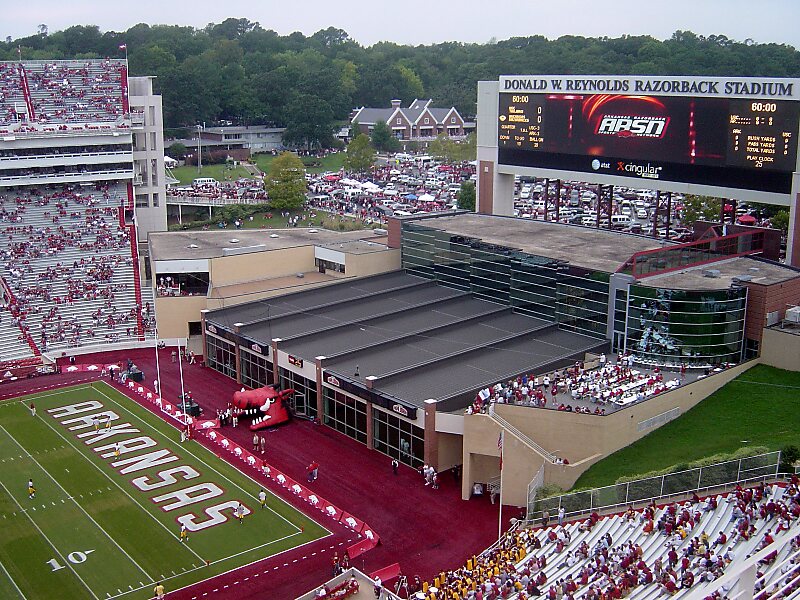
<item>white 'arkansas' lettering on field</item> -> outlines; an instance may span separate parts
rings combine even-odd
[[[105,408],[101,402],[93,400],[48,409],[47,413],[86,445],[102,458],[117,458],[107,463],[123,476],[182,460],[167,449],[156,449],[146,453],[119,458],[123,455],[158,446],[157,441],[148,436],[141,435],[141,431],[129,423],[109,424],[120,419],[118,414]],[[149,498],[165,512],[185,508],[223,495],[225,491],[214,483],[203,482],[167,492]],[[232,519],[239,500],[228,500],[202,509],[200,515],[189,511],[175,519],[190,531],[198,531],[222,524]],[[132,478],[130,482],[135,488],[145,493],[200,477],[200,473],[191,466],[181,465],[160,471],[153,476],[145,475]],[[243,504],[244,515],[251,514],[251,510]],[[208,518],[199,521],[203,515]]]

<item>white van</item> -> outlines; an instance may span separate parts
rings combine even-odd
[[[631,222],[631,219],[629,215],[620,214],[616,215],[611,215],[611,226],[614,228],[622,228],[630,226]]]
[[[193,180],[193,186],[196,187],[212,186],[215,187],[219,186],[219,182],[213,178],[197,178]]]

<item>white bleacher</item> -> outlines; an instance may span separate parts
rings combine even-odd
[[[604,598],[612,599],[611,590],[627,573],[638,582],[622,595],[637,600],[657,600],[670,594],[656,575],[656,564],[659,560],[665,573],[669,573],[668,554],[672,546],[678,554],[678,564],[675,569],[677,588],[671,595],[675,597],[687,595],[728,572],[732,572],[750,556],[759,551],[767,534],[778,537],[777,528],[783,513],[786,517],[783,529],[795,540],[793,544],[774,545],[777,555],[773,563],[760,565],[759,584],[764,591],[758,600],[767,600],[771,593],[783,590],[776,598],[796,597],[800,592],[800,523],[796,515],[800,513],[800,491],[775,484],[766,488],[767,492],[761,502],[744,503],[742,491],[716,496],[716,509],[705,511],[705,503],[680,503],[674,506],[678,516],[675,528],[669,537],[657,528],[650,534],[644,533],[644,510],[600,518],[588,531],[583,521],[537,529],[527,529],[508,534],[496,548],[479,560],[480,569],[489,563],[500,566],[501,576],[493,577],[489,584],[501,589],[508,581],[528,584],[528,570],[532,581],[543,573],[547,581],[538,587],[542,597],[549,597],[550,587],[573,580],[578,588],[572,593],[563,593],[564,600],[598,600],[602,591]],[[750,510],[749,539],[733,534],[742,522],[734,510]],[[686,537],[682,539],[676,532],[685,507],[693,518],[699,513],[700,517],[691,529],[685,522]],[[469,574],[463,569],[447,575],[446,591],[455,591]],[[521,561],[509,565],[501,557],[520,544],[527,548],[527,553]],[[695,581],[691,587],[681,589],[682,576],[681,561],[686,555]],[[687,551],[698,543],[702,534],[708,535],[708,551],[702,559]],[[505,598],[530,598],[525,592],[495,595],[486,589],[487,580],[483,580],[484,599]],[[547,542],[550,533],[558,535],[562,530],[568,534],[568,540],[561,552],[557,553],[557,542]],[[582,547],[587,549],[588,557],[579,559],[570,567],[566,558]],[[668,513],[669,506],[655,509],[652,523],[659,523]],[[776,516],[761,517],[760,512],[770,501],[776,506]],[[601,542],[606,535],[611,536],[611,544],[604,553]],[[719,567],[705,568],[710,557],[717,557]],[[714,545],[720,533],[726,533],[727,541],[719,546]],[[638,583],[648,572],[654,577],[652,583]],[[623,570],[619,563],[627,557],[631,563]],[[589,572],[587,583],[582,585],[583,570]],[[534,549],[533,536],[541,542],[541,548]],[[538,568],[540,558],[545,556],[546,566]],[[641,556],[634,559],[636,547],[641,548]],[[600,567],[603,563],[609,568],[606,576]],[[640,570],[641,561],[647,566]]]
[[[54,186],[35,190],[31,188],[7,189],[0,194],[0,272],[16,300],[17,321],[20,327],[28,331],[41,352],[137,339],[139,307],[136,299],[135,270],[133,263],[128,229],[119,225],[119,207],[127,198],[126,185],[117,183],[74,186]]]
[[[113,121],[123,113],[121,74],[124,63],[110,60],[96,61],[69,61],[31,62],[25,63],[28,82],[36,120],[41,123],[65,123]]]
[[[0,62],[0,125],[7,125],[19,121],[21,116],[27,115],[27,109],[20,79],[19,65],[15,63],[4,62]]]
[[[13,324],[11,314],[4,306],[0,312],[0,362],[2,362],[29,357],[33,355],[32,349],[23,335],[19,327]]]

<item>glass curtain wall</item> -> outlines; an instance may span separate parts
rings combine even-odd
[[[728,289],[703,291],[655,288],[639,285],[631,285],[629,292],[627,350],[638,356],[660,363],[715,364],[740,361],[742,357],[747,289],[743,287],[732,287]]]
[[[231,378],[236,378],[236,367],[235,344],[207,333],[206,336],[206,362],[209,367]]]
[[[281,389],[294,389],[295,393],[288,402],[294,412],[298,414],[307,416],[312,418],[316,418],[318,414],[317,405],[317,392],[316,381],[308,379],[288,369],[281,367],[279,371]]]
[[[609,273],[594,271],[572,266],[565,262],[525,253],[515,249],[485,243],[478,239],[454,235],[412,223],[403,223],[402,252],[403,267],[414,274],[436,280],[444,285],[472,292],[476,297],[506,305],[521,313],[557,322],[560,328],[600,338],[605,338],[609,297]]]
[[[240,346],[240,359],[241,381],[243,385],[253,388],[260,388],[274,383],[273,368],[272,362],[267,358],[252,351],[244,347]]]
[[[329,388],[323,387],[324,405],[323,423],[360,442],[366,444],[367,438],[366,402]]]
[[[413,424],[395,415],[380,410],[373,406],[373,445],[374,449],[415,468],[419,467],[424,464],[424,429]]]

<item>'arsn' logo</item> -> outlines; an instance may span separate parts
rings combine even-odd
[[[619,137],[634,137],[663,138],[666,132],[669,121],[669,117],[605,115],[600,121],[595,133],[599,135],[611,135]]]

